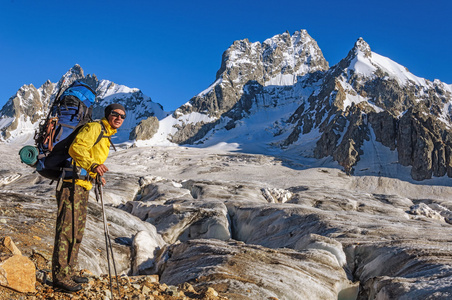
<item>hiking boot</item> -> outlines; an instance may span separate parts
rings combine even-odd
[[[82,276],[78,276],[74,275],[71,279],[76,283],[81,284],[90,282],[88,281],[90,280],[86,277]]]
[[[55,287],[53,288],[58,288],[67,292],[76,292],[82,289],[82,286],[79,284],[70,279],[67,280],[57,281],[55,281],[53,285]]]

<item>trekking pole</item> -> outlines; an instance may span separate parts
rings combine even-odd
[[[102,209],[104,228],[104,232],[106,245],[107,259],[109,278],[110,290],[113,298],[113,293],[112,278],[110,262],[110,254],[111,254],[116,280],[118,295],[120,298],[120,292],[118,279],[114,257],[113,252],[107,221],[103,199],[102,186],[102,177],[98,175],[96,179],[96,183],[97,187],[96,192],[96,198],[100,198]]]

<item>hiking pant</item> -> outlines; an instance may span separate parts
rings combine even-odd
[[[89,191],[78,185],[73,188],[73,183],[69,182],[64,182],[62,187],[56,194],[58,206],[58,213],[57,217],[54,247],[52,259],[52,275],[54,281],[61,281],[69,279],[74,275],[77,265],[78,254],[85,228],[87,213],[87,207],[89,195]],[[73,194],[70,192],[74,189]]]

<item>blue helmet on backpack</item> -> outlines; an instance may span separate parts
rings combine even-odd
[[[84,103],[87,107],[91,106],[95,101],[95,93],[91,88],[91,87],[86,84],[82,82],[76,81],[70,87],[65,90],[61,96],[61,98],[63,98],[67,96],[74,96]]]

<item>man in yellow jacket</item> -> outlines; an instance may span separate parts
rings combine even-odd
[[[123,122],[126,116],[124,107],[119,104],[111,104],[105,108],[105,117],[99,122],[91,122],[84,125],[75,138],[69,149],[69,154],[78,166],[87,171],[87,175],[74,180],[70,179],[64,180],[61,187],[56,194],[58,205],[54,250],[52,260],[52,272],[54,287],[70,292],[76,292],[82,288],[81,283],[87,283],[89,279],[76,275],[78,253],[84,232],[86,223],[88,199],[93,180],[98,176],[102,176],[109,170],[104,164],[108,156],[111,143],[109,137],[115,134]],[[104,137],[98,140],[102,132]],[[103,176],[102,183],[106,184]]]

